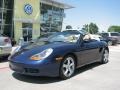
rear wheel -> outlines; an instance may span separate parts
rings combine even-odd
[[[68,56],[67,55],[61,63],[60,70],[60,77],[63,79],[68,79],[69,78],[74,74],[75,70],[75,58],[73,56],[69,55]]]
[[[108,63],[109,59],[109,53],[107,49],[105,49],[103,53],[101,63],[103,64]]]

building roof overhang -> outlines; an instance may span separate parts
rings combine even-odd
[[[75,8],[73,6],[63,3],[59,2],[56,0],[40,0],[40,2],[46,4],[58,7],[64,9],[68,9]]]

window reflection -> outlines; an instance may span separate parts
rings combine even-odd
[[[52,6],[54,5],[49,5],[42,3],[41,4],[41,33],[50,32],[56,32],[61,31],[62,27],[62,23],[63,19],[64,10],[58,7]]]
[[[0,33],[2,33],[10,37],[12,37],[12,20],[13,12],[13,8],[14,0],[0,0]]]

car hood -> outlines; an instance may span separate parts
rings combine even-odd
[[[28,45],[20,50],[23,50],[21,51],[28,52],[33,52],[31,53],[35,52],[35,54],[38,50],[39,53],[44,50],[50,48],[54,49],[59,48],[66,47],[74,45],[73,43],[57,42],[50,43],[46,42],[42,42],[39,44],[32,44]]]

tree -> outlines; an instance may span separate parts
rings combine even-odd
[[[93,23],[90,23],[89,27],[89,31],[91,34],[95,34],[98,33],[98,29],[99,29],[97,25]]]
[[[108,28],[108,32],[120,32],[120,26],[111,26]]]
[[[72,26],[71,25],[67,25],[66,28],[67,29],[72,29]]]
[[[99,29],[97,25],[93,23],[89,23],[91,24],[87,24],[83,25],[83,28],[82,29],[92,34],[94,34],[98,33],[98,29]]]
[[[83,30],[84,30],[88,32],[89,26],[90,25],[87,24],[83,25],[82,31]]]

